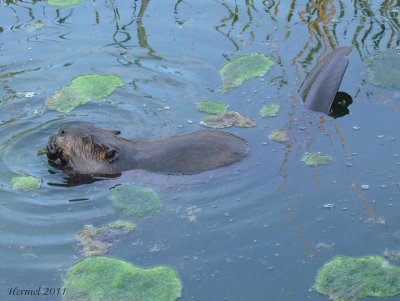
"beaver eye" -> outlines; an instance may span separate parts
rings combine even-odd
[[[64,135],[65,134],[65,130],[64,129],[60,129],[59,132],[60,135]]]

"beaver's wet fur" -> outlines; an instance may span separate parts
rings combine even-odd
[[[106,175],[118,174],[125,170],[139,169],[170,174],[193,174],[228,165],[243,159],[248,153],[248,145],[245,140],[233,134],[221,131],[211,130],[202,130],[179,136],[174,136],[163,139],[151,141],[142,141],[130,140],[118,137],[120,131],[110,131],[87,125],[80,126],[64,126],[57,133],[50,137],[46,150],[48,158],[75,174]]]

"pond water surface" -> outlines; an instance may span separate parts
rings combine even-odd
[[[327,261],[337,255],[355,256],[380,255],[387,249],[399,250],[400,236],[400,138],[400,91],[372,86],[368,80],[366,61],[372,54],[400,47],[399,3],[395,1],[218,1],[132,1],[86,0],[80,4],[63,8],[51,6],[44,1],[2,0],[0,4],[0,244],[0,300],[61,300],[59,296],[9,296],[9,288],[34,289],[40,287],[60,288],[67,270],[83,256],[75,236],[84,224],[101,225],[126,217],[111,204],[109,188],[122,183],[134,183],[151,187],[161,195],[164,206],[161,212],[149,219],[131,219],[138,228],[124,237],[106,254],[145,267],[165,265],[177,270],[183,283],[182,300],[329,300],[313,289],[317,272]],[[124,138],[151,139],[190,132],[201,128],[199,122],[205,115],[196,110],[196,101],[210,99],[228,104],[230,108],[254,119],[258,126],[251,128],[230,128],[226,130],[247,139],[250,147],[250,154],[237,164],[192,176],[171,176],[140,171],[124,172],[121,177],[73,186],[61,171],[49,165],[46,157],[37,154],[46,144],[49,136],[63,125],[90,124],[103,128],[121,130]],[[336,119],[306,110],[294,95],[306,75],[321,56],[334,47],[354,46],[341,89],[353,97],[349,115]],[[76,76],[94,73],[118,74],[125,84],[105,99],[93,101],[66,114],[50,110],[43,105],[46,99]],[[265,75],[246,82],[237,89],[221,94],[219,70],[224,64],[240,55],[261,52],[273,58],[276,66]],[[12,177],[29,174],[43,180],[40,188],[31,192],[14,191],[9,183]],[[333,164],[312,168],[304,165],[300,159],[306,151],[319,151],[333,157]],[[276,117],[264,119],[258,111],[268,103],[278,103],[281,109]],[[287,130],[289,141],[285,144],[269,141],[267,136],[273,129]],[[378,300],[400,300],[399,296]]]

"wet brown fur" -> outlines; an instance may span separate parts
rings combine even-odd
[[[116,174],[128,169],[140,169],[171,174],[193,174],[231,164],[240,160],[247,154],[248,150],[247,142],[241,138],[226,132],[211,130],[202,130],[180,136],[174,136],[163,139],[151,141],[140,141],[130,140],[118,137],[120,131],[110,131],[87,125],[81,126],[66,126],[60,129],[57,133],[50,137],[47,147],[47,155],[49,159],[77,174]]]

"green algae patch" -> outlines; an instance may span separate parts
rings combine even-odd
[[[38,189],[41,185],[41,180],[35,177],[31,176],[19,176],[17,177],[13,177],[10,182],[11,184],[12,189],[16,190],[25,191],[32,191]]]
[[[351,301],[368,296],[381,297],[385,297],[394,296],[400,294],[400,267],[391,265],[380,256],[370,256],[354,258],[342,256],[337,256],[323,266],[317,274],[316,283],[316,288],[319,293],[326,295],[331,299],[335,301]]]
[[[44,27],[45,23],[40,20],[38,20],[38,21],[26,24],[25,27],[27,31],[33,31],[38,30]]]
[[[221,68],[220,73],[223,82],[223,86],[221,88],[221,92],[226,92],[238,87],[245,81],[261,76],[268,72],[274,65],[274,61],[269,57],[263,54],[259,53],[252,53],[252,54],[240,56],[237,58],[227,63]]]
[[[269,139],[270,140],[282,143],[284,143],[288,141],[288,138],[286,132],[283,130],[277,129],[279,130],[274,130],[270,133],[268,137]]]
[[[331,164],[333,160],[331,156],[324,154],[320,152],[306,152],[303,156],[301,160],[306,165],[312,167],[314,167],[322,165],[327,165]]]
[[[212,101],[200,101],[196,103],[196,107],[198,111],[203,112],[209,114],[217,115],[222,113],[226,112],[228,107],[226,104],[218,102]]]
[[[269,104],[271,105],[267,105],[261,108],[260,113],[263,118],[275,117],[279,111],[280,106],[278,105],[280,104]]]
[[[218,129],[222,128],[226,128],[234,126],[246,128],[253,127],[256,125],[256,122],[248,117],[242,115],[237,112],[230,111],[218,115],[212,116],[208,116],[204,118],[200,121],[200,124],[207,127]]]
[[[152,188],[143,187],[133,184],[123,184],[115,187],[111,189],[111,200],[114,205],[120,210],[124,213],[130,216],[135,217],[147,217],[151,216],[156,213],[162,208],[162,204],[159,195]]]
[[[61,112],[68,112],[79,106],[83,105],[90,101],[103,98],[109,96],[114,91],[116,87],[123,86],[123,82],[117,75],[92,74],[90,75],[84,75],[74,78],[69,85],[62,87],[58,90],[50,97],[46,99],[45,104],[47,108]]]
[[[366,63],[368,70],[368,78],[371,83],[376,86],[393,89],[400,90],[400,52],[391,50],[391,51],[380,52],[373,56],[368,59]]]
[[[50,5],[59,7],[63,7],[75,5],[81,3],[85,1],[83,0],[49,0],[46,2]]]
[[[100,227],[95,227],[92,225],[84,225],[76,237],[83,249],[81,253],[85,256],[95,256],[104,255],[122,236],[134,231],[136,225],[128,221],[122,220],[117,220],[117,221],[104,225]]]
[[[63,298],[64,301],[75,301],[79,300],[83,301],[129,300],[136,301],[173,301],[178,299],[181,295],[182,285],[178,273],[173,269],[163,266],[158,266],[147,269],[137,267],[130,263],[115,258],[105,257],[90,257],[82,260],[73,265],[69,270],[64,281],[65,294]]]

